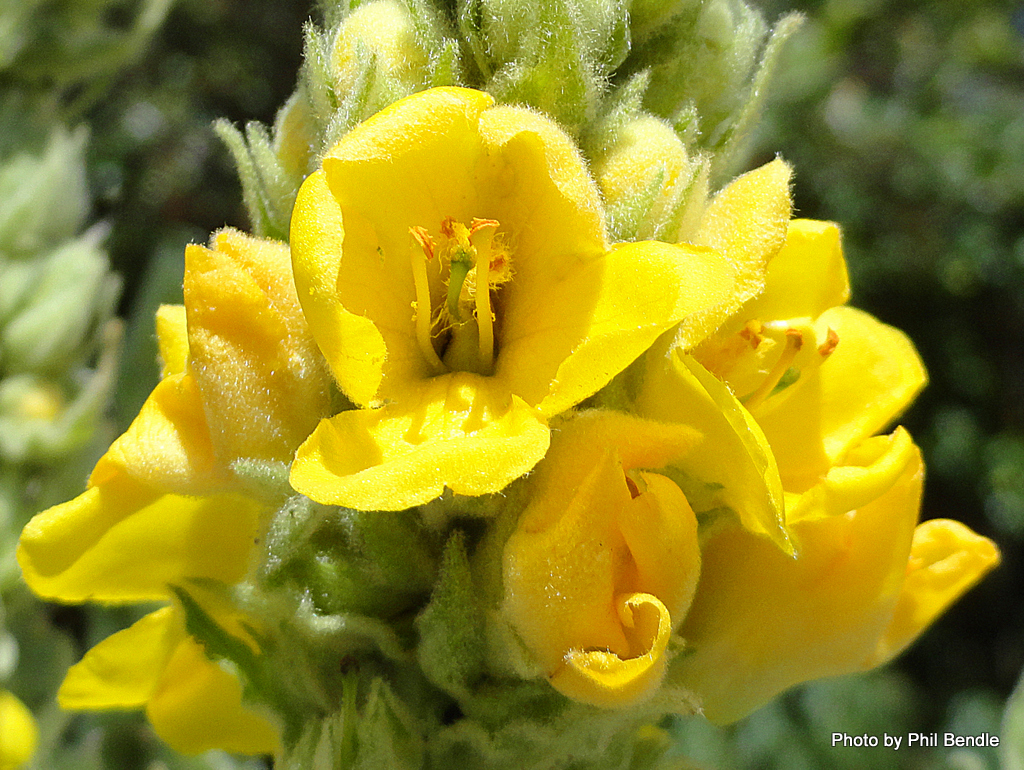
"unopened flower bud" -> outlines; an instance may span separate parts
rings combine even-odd
[[[338,32],[331,56],[336,92],[341,100],[353,90],[361,87],[363,78],[370,77],[374,79],[369,100],[372,104],[383,99],[381,107],[420,88],[427,70],[428,54],[420,45],[413,20],[407,7],[397,0],[376,0],[358,8],[346,18]]]
[[[699,155],[692,158],[676,133],[667,123],[649,115],[642,115],[625,125],[608,151],[595,160],[593,170],[606,202],[610,228],[616,238],[627,240],[657,239],[675,242],[692,233],[698,224],[706,202],[708,182],[708,161]]]

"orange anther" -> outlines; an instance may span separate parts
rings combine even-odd
[[[839,337],[836,331],[829,327],[826,340],[819,346],[818,351],[823,357],[827,357],[835,350],[839,343]]]

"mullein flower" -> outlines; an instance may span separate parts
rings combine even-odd
[[[729,517],[718,517],[706,528],[701,575],[693,605],[679,632],[691,648],[669,675],[671,683],[694,691],[712,722],[735,721],[788,687],[810,679],[864,670],[888,661],[913,641],[944,609],[999,562],[996,546],[955,521],[937,520],[917,524],[923,475],[920,453],[902,427],[887,435],[874,435],[905,410],[927,379],[914,347],[902,333],[842,304],[850,293],[836,225],[797,219],[790,223],[786,243],[769,264],[765,291],[731,317],[719,332],[692,350],[651,351],[635,410],[645,417],[664,418],[674,393],[683,393],[693,372],[713,373],[739,400],[772,450],[785,496],[785,522],[794,550],[792,557]]]
[[[483,92],[445,87],[416,94],[391,106],[344,137],[300,190],[292,221],[292,248],[297,289],[311,329],[343,392],[358,407],[323,421],[298,451],[290,476],[295,489],[317,501],[367,510],[398,510],[428,502],[448,488],[459,495],[495,493],[532,468],[548,449],[548,420],[596,392],[670,327],[694,329],[740,305],[735,266],[714,250],[656,242],[607,244],[599,195],[571,140],[548,119],[520,108],[498,106]]]
[[[0,689],[0,770],[17,770],[25,765],[31,758],[35,750],[38,739],[38,729],[31,713],[21,701],[8,691]]]
[[[232,584],[246,577],[269,509],[266,502],[250,494],[234,472],[240,462],[286,461],[327,409],[328,382],[325,368],[308,333],[294,292],[287,246],[226,230],[215,235],[212,249],[190,245],[186,251],[185,306],[162,306],[156,320],[164,375],[130,427],[100,459],[82,496],[37,515],[24,530],[17,555],[26,581],[37,594],[56,601],[121,603],[167,601],[173,594],[171,587],[204,580]],[[276,750],[276,731],[265,719],[241,706],[241,683],[206,657],[201,644],[186,633],[181,608],[174,602],[95,646],[69,673],[57,698],[64,707],[86,709],[145,707],[156,730],[169,744],[189,753],[219,747],[250,754]],[[233,617],[214,603],[209,612],[230,628]]]

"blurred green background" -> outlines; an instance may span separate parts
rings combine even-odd
[[[882,673],[799,688],[731,729],[716,730],[689,719],[672,724],[683,745],[702,766],[728,768],[994,768],[1000,764],[995,750],[832,749],[830,733],[999,732],[1004,708],[1024,664],[1022,545],[1024,541],[1024,4],[986,0],[810,0],[784,4],[773,1],[761,4],[769,21],[794,8],[809,18],[787,45],[747,168],[780,154],[796,166],[795,199],[798,215],[841,222],[853,285],[853,303],[906,331],[916,343],[930,372],[931,384],[903,421],[924,449],[928,470],[923,516],[956,518],[1000,543],[1004,564],[947,614],[903,657]],[[88,178],[94,201],[93,217],[109,224],[109,258],[125,282],[119,311],[128,321],[120,378],[114,396],[116,430],[124,430],[157,378],[152,313],[159,302],[180,302],[183,246],[224,225],[247,227],[240,190],[230,159],[210,127],[215,118],[270,121],[293,88],[301,59],[302,25],[314,11],[306,0],[176,0],[162,25],[112,69],[70,48],[59,23],[42,32],[45,53],[0,73],[0,85],[8,90],[59,93],[55,108],[66,121],[89,123]],[[124,30],[136,23],[141,3],[92,1],[107,28]],[[61,18],[75,4],[37,0],[33,7]],[[76,77],[61,76],[61,57],[81,63]],[[74,610],[53,611],[73,631]],[[30,130],[30,117],[15,129]]]

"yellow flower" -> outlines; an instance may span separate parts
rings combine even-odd
[[[0,770],[16,770],[30,760],[38,742],[38,730],[32,714],[22,702],[8,691],[0,689]]]
[[[328,383],[326,369],[304,324],[290,274],[288,247],[227,230],[215,235],[212,250],[190,245],[186,252],[185,307],[165,306],[157,314],[157,330],[164,375],[129,428],[98,462],[83,495],[36,515],[24,529],[17,553],[26,582],[38,595],[58,601],[120,603],[168,600],[171,586],[195,579],[211,579],[230,584],[245,578],[261,528],[264,505],[244,493],[232,473],[236,460],[286,460],[327,409]],[[58,697],[63,707],[89,709],[145,706],[157,732],[174,747],[190,753],[217,747],[251,754],[275,750],[278,736],[270,724],[241,705],[241,687],[234,677],[206,658],[199,644],[185,634],[180,611],[173,605],[155,612],[96,646],[69,673]]]
[[[503,571],[506,617],[547,674],[554,687],[574,699],[601,706],[617,706],[635,701],[658,687],[665,669],[668,640],[690,607],[700,568],[696,518],[681,490],[667,477],[644,469],[661,468],[687,456],[698,436],[687,426],[657,423],[614,412],[583,412],[563,426],[530,481],[530,500],[504,550]]]
[[[906,647],[945,608],[999,562],[994,544],[953,521],[935,520],[916,526],[923,478],[920,453],[902,428],[887,436],[874,436],[907,406],[925,382],[925,371],[908,338],[860,311],[842,305],[849,293],[837,227],[828,223],[793,220],[784,247],[769,265],[766,289],[690,355],[678,348],[651,358],[637,408],[642,415],[665,418],[665,401],[691,390],[690,379],[715,373],[736,394],[772,449],[785,494],[785,522],[795,553],[791,556],[758,534],[755,528],[727,522],[711,530],[702,552],[702,573],[692,607],[679,632],[691,649],[670,672],[670,681],[696,692],[709,719],[718,723],[736,720],[792,685],[811,679],[863,670],[885,662]],[[679,419],[679,399],[668,415]]]
[[[291,240],[297,289],[311,329],[343,392],[358,408],[324,420],[298,451],[291,475],[292,486],[315,500],[366,510],[398,510],[429,501],[448,488],[457,494],[478,495],[497,491],[532,468],[549,446],[547,420],[594,393],[646,349],[663,331],[683,322],[693,337],[739,305],[734,266],[712,249],[652,242],[609,245],[605,238],[600,197],[571,140],[549,120],[521,108],[497,105],[483,92],[445,87],[418,93],[391,106],[345,136],[301,189],[293,215]]]

